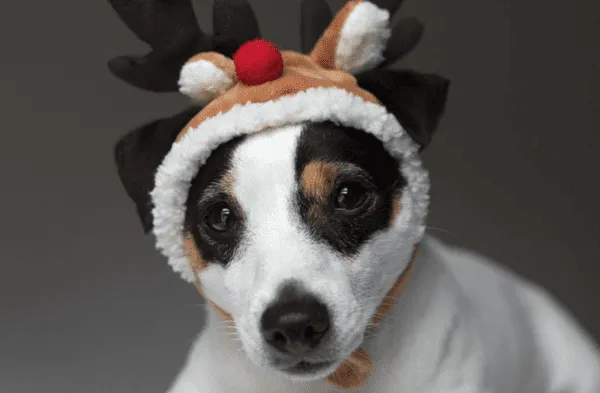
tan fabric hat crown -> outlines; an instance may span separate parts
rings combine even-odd
[[[191,58],[183,67],[179,81],[180,91],[206,106],[192,121],[178,137],[179,140],[190,127],[195,128],[204,120],[229,110],[237,104],[262,103],[275,100],[280,97],[319,87],[336,87],[347,91],[369,102],[379,103],[375,96],[359,87],[356,78],[351,74],[378,65],[383,59],[382,53],[390,36],[389,21],[389,12],[379,8],[370,2],[361,0],[353,0],[348,2],[336,16],[309,55],[291,51],[285,51],[280,54],[282,61],[282,71],[280,75],[261,84],[249,85],[238,79],[236,75],[240,73],[241,64],[221,54],[214,52],[201,53]],[[253,55],[254,72],[261,72],[261,68],[269,68],[269,43],[265,42]],[[237,52],[243,51],[245,45],[252,45],[257,39],[243,45]]]

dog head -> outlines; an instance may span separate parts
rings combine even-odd
[[[379,68],[385,43],[395,33],[387,30],[390,10],[381,10],[369,2],[349,1],[313,48],[309,60],[291,53],[282,56],[287,67],[278,81],[269,80],[251,88],[235,86],[235,66],[229,58],[213,54],[196,56],[184,65],[180,81],[182,92],[200,99],[206,108],[192,108],[176,116],[151,123],[124,136],[115,147],[120,178],[136,205],[146,231],[154,230],[159,246],[175,270],[189,281],[196,281],[205,297],[235,325],[246,354],[254,363],[276,369],[297,380],[311,380],[329,376],[359,347],[368,328],[375,325],[385,311],[381,304],[408,268],[422,234],[428,199],[428,179],[417,152],[428,144],[444,109],[449,82],[439,76]],[[286,82],[286,78],[307,74],[311,70],[308,87]],[[359,26],[382,25],[380,30],[360,29],[362,36],[352,36],[349,21]],[[276,91],[276,98],[243,101],[239,98]],[[198,83],[203,77],[211,83]]]
[[[246,352],[256,363],[270,366],[296,377],[317,377],[329,374],[358,347],[382,300],[409,264],[419,229],[412,224],[410,195],[405,192],[407,183],[398,160],[392,157],[377,138],[362,131],[328,122],[319,122],[283,127],[247,137],[239,137],[224,144],[215,150],[193,181],[187,202],[185,226],[188,249],[198,267],[200,281],[206,297],[227,312],[237,327]]]

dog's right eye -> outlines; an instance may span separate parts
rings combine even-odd
[[[364,207],[370,199],[370,194],[368,189],[359,182],[345,182],[339,188],[334,203],[335,208],[338,210],[355,213],[360,211]]]
[[[223,233],[229,231],[233,226],[235,219],[232,211],[227,204],[221,203],[216,205],[209,209],[205,217],[205,222],[208,227],[212,230],[219,233]]]

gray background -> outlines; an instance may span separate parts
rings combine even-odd
[[[151,95],[123,84],[108,73],[104,63],[113,55],[146,50],[125,28],[105,1],[62,0],[58,1],[1,1],[0,10],[2,132],[0,146],[1,203],[0,294],[0,393],[72,393],[163,392],[182,363],[186,351],[202,324],[201,300],[194,290],[176,277],[153,248],[153,238],[143,236],[135,211],[120,185],[112,160],[112,148],[118,137],[138,124],[177,111],[186,100],[176,95]],[[446,75],[453,81],[447,114],[432,147],[424,154],[434,182],[431,232],[448,241],[480,251],[549,289],[564,303],[596,338],[600,338],[600,290],[596,289],[600,270],[600,189],[598,185],[600,138],[598,106],[600,29],[597,1],[552,2],[539,0],[411,0],[403,8],[405,14],[418,16],[428,24],[426,38],[405,65]],[[298,0],[253,0],[265,37],[286,48],[298,49]],[[206,11],[198,17],[210,31],[210,17]],[[208,10],[209,2],[199,1],[199,9]],[[330,2],[338,8],[342,0]]]

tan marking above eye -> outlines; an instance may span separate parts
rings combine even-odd
[[[319,201],[324,201],[332,192],[334,183],[342,168],[342,164],[322,161],[313,161],[306,165],[302,173],[301,180],[302,191],[307,197],[316,199]]]

